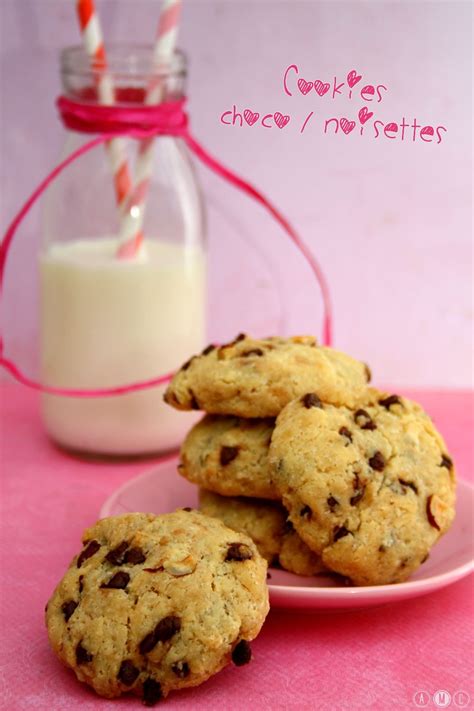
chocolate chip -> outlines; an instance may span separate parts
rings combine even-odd
[[[162,619],[156,626],[154,632],[156,642],[163,642],[167,641],[173,637],[176,633],[180,631],[181,627],[181,619],[177,616],[171,615]]]
[[[429,557],[429,553],[427,553],[423,558],[420,563],[421,564],[425,563],[428,559]]]
[[[191,512],[193,509],[190,507],[184,507],[182,510],[186,512]]]
[[[77,644],[75,652],[77,664],[82,664],[91,662],[94,656],[88,652],[82,645],[82,640]]]
[[[179,617],[171,615],[164,618],[156,625],[153,631],[146,635],[139,645],[139,650],[142,655],[147,654],[155,647],[158,642],[164,642],[170,640],[181,628],[181,620]]]
[[[385,545],[381,544],[378,549],[379,552],[386,552],[387,549]]]
[[[195,358],[195,356],[194,356],[189,359],[181,366],[180,371],[185,371],[188,369]]]
[[[383,471],[385,467],[386,461],[385,463],[385,458],[380,451],[376,451],[373,456],[369,458],[368,462],[371,468],[377,471]]]
[[[305,407],[309,409],[313,407],[322,408],[323,406],[321,401],[317,394],[313,393],[308,393],[302,397],[301,400]]]
[[[242,357],[248,357],[253,355],[258,356],[263,356],[264,354],[263,350],[259,348],[254,348],[256,349],[251,349],[246,351],[242,353],[241,354]]]
[[[272,577],[270,572],[267,571],[266,576],[267,579],[271,579],[271,577]]]
[[[174,664],[173,664],[171,668],[173,672],[177,677],[182,679],[188,677],[190,673],[190,669],[189,664],[185,661],[180,661]]]
[[[200,410],[201,408],[199,403],[192,389],[190,388],[189,387],[188,393],[189,393],[191,409],[196,410]]]
[[[399,482],[403,487],[410,488],[414,491],[415,494],[418,494],[418,490],[416,486],[413,482],[409,482],[400,478],[399,477]]]
[[[64,616],[66,622],[68,621],[74,612],[78,605],[78,603],[73,600],[69,600],[69,601],[63,603],[61,607],[62,612]]]
[[[355,493],[350,499],[350,504],[353,506],[357,504],[363,497],[365,492],[365,487],[363,487]]]
[[[453,462],[451,458],[447,455],[443,454],[442,457],[440,465],[441,467],[445,467],[450,470],[453,468]]]
[[[173,405],[173,404],[178,407],[182,404],[181,403],[179,399],[175,393],[167,390],[164,394],[163,396],[163,400],[167,403],[171,405]]]
[[[334,497],[332,495],[327,498],[327,504],[332,513],[333,511],[334,513],[335,507],[339,505],[339,501]]]
[[[139,669],[136,668],[130,660],[124,660],[121,664],[118,674],[118,679],[126,686],[131,686],[136,680],[139,674]]]
[[[122,565],[124,558],[124,554],[130,544],[126,541],[122,541],[119,545],[112,550],[106,555],[105,560],[106,560],[113,565]]]
[[[294,531],[294,527],[291,521],[287,518],[283,526],[283,534],[287,534],[293,531]]]
[[[334,530],[334,542],[338,540],[343,537],[347,536],[350,532],[346,527],[342,526],[336,526]]]
[[[157,642],[155,638],[154,630],[146,635],[142,640],[139,645],[139,650],[142,655],[144,655],[152,651],[155,646],[156,646]]]
[[[130,580],[129,574],[123,571],[120,571],[115,574],[112,577],[107,583],[104,583],[99,587],[109,589],[125,589],[128,584]]]
[[[232,659],[233,663],[237,666],[242,666],[250,662],[252,655],[251,648],[249,644],[246,640],[240,640],[234,648],[232,652]]]
[[[249,560],[253,558],[253,554],[250,548],[245,544],[237,542],[229,544],[226,556],[224,561],[242,561]]]
[[[225,445],[221,447],[220,454],[220,465],[225,466],[231,462],[237,457],[239,452],[239,448],[235,446],[225,446]]]
[[[124,559],[124,563],[131,565],[135,565],[143,563],[146,559],[146,556],[140,547],[131,547],[125,554]]]
[[[364,366],[366,378],[367,382],[370,382],[372,378],[372,375],[370,367],[366,364],[364,362]]]
[[[145,706],[152,706],[154,705],[163,698],[163,694],[162,689],[160,683],[149,677],[143,684],[143,692],[142,701]]]
[[[346,427],[344,426],[339,429],[339,434],[345,437],[351,441],[352,443],[352,434],[350,430]]]
[[[162,572],[164,571],[164,567],[162,566],[158,566],[160,567],[152,568],[143,568],[143,572],[147,572],[151,573]]]
[[[353,581],[348,577],[338,573],[330,571],[332,572],[327,572],[323,573],[324,576],[330,578],[340,585],[346,587],[353,586]]]
[[[386,408],[388,411],[392,405],[398,404],[402,404],[400,397],[395,394],[379,400],[379,404]]]
[[[352,483],[352,486],[354,490],[354,496],[352,496],[350,500],[351,506],[355,506],[361,499],[364,495],[365,491],[365,486],[361,482],[358,474],[354,474],[354,479]]]
[[[360,409],[356,411],[354,416],[354,420],[359,427],[364,430],[375,430],[376,426],[368,413],[364,409]]]
[[[307,505],[305,505],[300,511],[299,515],[304,518],[310,520],[312,516],[312,509]]]
[[[79,587],[79,593],[82,593],[84,588],[84,583],[83,585],[84,577],[82,574],[79,578],[78,583],[79,581],[78,589]]]
[[[239,333],[236,337],[232,343],[232,345],[243,340],[247,337],[246,334],[242,333]]]
[[[94,555],[101,547],[99,543],[95,540],[91,540],[88,544],[85,549],[84,548],[77,560],[77,568],[80,568],[83,562]]]
[[[214,349],[215,351],[215,346],[211,344],[210,344],[203,350],[201,355],[207,355],[213,351]]]
[[[430,525],[440,531],[440,527],[437,522],[431,509],[432,500],[433,496],[431,495],[427,498],[426,509],[427,517]]]

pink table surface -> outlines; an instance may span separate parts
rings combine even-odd
[[[473,576],[428,596],[367,610],[312,614],[272,610],[258,639],[253,644],[254,659],[250,665],[241,668],[229,667],[199,688],[171,695],[165,703],[167,708],[238,710],[311,709],[336,711],[344,709],[416,709],[413,697],[417,691],[467,692],[471,699],[467,707],[473,708],[474,688],[471,679],[473,644]],[[94,521],[105,498],[126,480],[153,466],[153,461],[126,463],[101,463],[73,459],[53,447],[45,437],[38,418],[38,396],[18,386],[4,383],[0,390],[2,407],[1,452],[2,485],[1,520],[2,618],[1,708],[10,711],[18,709],[94,709],[141,708],[140,702],[132,696],[112,702],[98,698],[57,661],[49,649],[43,619],[44,604],[79,546],[82,530]],[[473,481],[473,396],[466,392],[419,392],[410,394],[423,403],[443,433],[457,465],[459,477]]]

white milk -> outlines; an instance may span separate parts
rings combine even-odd
[[[41,355],[43,383],[64,388],[105,388],[148,379],[174,370],[203,347],[205,338],[205,258],[202,249],[147,240],[140,255],[134,260],[118,260],[115,256],[118,242],[112,237],[52,245],[41,258]],[[44,423],[50,436],[63,446],[89,452],[120,455],[159,452],[176,447],[196,418],[196,413],[188,414],[174,410],[163,402],[164,385],[143,391],[111,397],[79,398],[45,395],[42,402]]]

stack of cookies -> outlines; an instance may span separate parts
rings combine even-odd
[[[219,347],[210,346],[183,365],[170,384],[165,395],[166,402],[180,410],[202,409],[208,414],[192,428],[182,446],[179,473],[200,486],[200,505],[203,512],[220,519],[228,526],[249,535],[268,562],[300,575],[313,575],[327,570],[344,576],[357,586],[403,582],[427,558],[430,548],[449,527],[454,517],[455,473],[443,440],[421,407],[401,397],[378,391],[369,386],[370,372],[366,365],[343,353],[318,345],[313,337],[253,339],[240,334],[233,342]]]

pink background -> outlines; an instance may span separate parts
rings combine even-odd
[[[470,86],[471,3],[464,2],[303,2],[194,0],[185,4],[179,43],[191,57],[189,91],[194,133],[223,161],[250,178],[291,218],[323,265],[331,282],[336,316],[336,345],[371,363],[377,381],[422,386],[465,387],[471,383],[472,294],[471,289],[471,175],[472,167]],[[211,253],[211,337],[231,337],[242,328],[264,334],[280,326],[275,314],[282,302],[288,331],[319,331],[321,302],[304,263],[261,209],[200,168],[210,207]],[[52,103],[59,90],[57,51],[64,45],[78,42],[73,3],[62,0],[1,0],[1,24],[1,228],[5,228],[19,204],[57,158],[64,137]],[[309,80],[339,77],[342,82],[348,71],[355,68],[367,83],[384,83],[390,90],[374,110],[382,121],[410,121],[448,127],[441,144],[368,138],[356,134],[325,136],[312,125],[301,136],[296,118],[284,129],[236,128],[221,125],[219,116],[234,105],[263,113],[279,111],[301,118],[314,108],[318,120],[334,115],[355,117],[361,104],[311,95],[285,96],[282,85],[283,71],[290,63],[298,64],[301,76]],[[30,353],[35,294],[34,247],[39,243],[37,211],[25,226],[9,263],[7,328],[12,351]],[[98,2],[107,40],[152,42],[159,6],[158,2]]]

